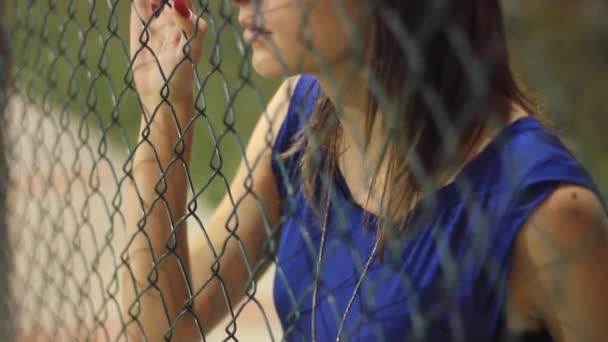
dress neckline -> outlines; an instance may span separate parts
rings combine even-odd
[[[435,190],[423,196],[416,204],[410,212],[410,215],[418,211],[422,204],[426,203],[430,200],[434,202],[451,197],[450,194],[458,193],[460,187],[464,177],[475,172],[476,169],[496,153],[502,144],[518,133],[532,128],[537,128],[542,126],[541,122],[533,115],[527,115],[515,120],[502,128],[486,146],[478,153],[463,165],[463,166],[456,176],[449,182]],[[334,181],[339,192],[350,205],[371,218],[377,218],[378,215],[363,208],[360,204],[355,201],[343,175],[339,167],[336,167]]]

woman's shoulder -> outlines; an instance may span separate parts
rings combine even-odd
[[[280,192],[282,196],[286,193],[286,183],[293,184],[298,176],[300,153],[294,153],[285,159],[284,153],[288,151],[297,141],[309,117],[313,110],[321,90],[320,86],[317,80],[313,75],[307,74],[292,77],[285,82],[279,91],[283,91],[288,102],[284,115],[280,123],[276,122],[278,128],[272,148],[272,169],[277,179]]]
[[[498,148],[502,170],[501,174],[516,181],[515,186],[519,184],[524,186],[542,182],[559,181],[575,183],[582,186],[594,188],[595,184],[584,166],[572,150],[556,132],[536,116],[526,116],[514,123],[504,138],[504,143]]]
[[[295,76],[297,81],[293,82],[295,85],[292,92],[288,113],[288,117],[308,118],[321,92],[321,87],[316,77],[311,74],[301,74],[303,75]]]
[[[577,183],[583,186],[594,187],[593,181],[585,168],[572,151],[557,134],[536,116],[529,115],[520,118],[503,129],[485,149],[470,164],[468,168],[466,178],[477,183],[482,182],[488,186],[489,190],[498,190],[502,192],[509,189],[515,191],[520,188],[531,186],[540,182],[545,182],[559,181]]]
[[[277,152],[281,153],[287,151],[294,142],[294,139],[302,129],[304,125],[307,121],[321,92],[320,86],[317,80],[313,75],[307,74],[292,77],[290,82],[285,86],[285,90],[289,95],[289,103],[284,120],[281,123],[273,149]]]
[[[502,131],[466,170],[464,177],[459,178],[461,198],[474,198],[484,212],[489,210],[495,220],[498,236],[502,240],[506,234],[515,234],[521,225],[562,185],[566,184],[588,190],[601,200],[600,192],[594,180],[586,168],[554,131],[534,116],[526,116],[512,123]]]
[[[585,167],[554,131],[550,129],[535,117],[526,117],[513,124],[503,137],[503,143],[495,143],[495,153],[487,168],[491,170],[477,179],[476,191],[483,191],[483,184],[488,184],[487,188],[491,190],[484,199],[492,203],[497,215],[496,230],[498,240],[512,241],[526,222],[535,221],[534,217],[558,217],[566,212],[562,209],[572,205],[594,206],[599,203],[606,208],[604,200],[594,180]],[[583,208],[573,210],[567,212],[577,211],[582,212]],[[579,197],[577,201],[570,201],[575,197]],[[572,192],[578,195],[571,196]]]

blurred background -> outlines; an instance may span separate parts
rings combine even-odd
[[[8,255],[14,260],[15,268],[9,275],[15,332],[19,340],[114,340],[120,335],[121,321],[117,314],[119,294],[116,272],[121,266],[122,251],[119,245],[124,219],[120,211],[125,173],[130,164],[129,156],[137,139],[140,111],[129,67],[128,38],[130,0],[28,0],[9,2],[4,14],[15,82],[13,97],[9,104],[7,130],[9,177],[9,196],[7,218],[11,232]],[[503,0],[514,67],[524,87],[591,173],[604,194],[608,193],[608,35],[608,6],[604,0]],[[264,80],[254,73],[239,38],[241,32],[229,1],[220,0],[210,2],[199,0],[195,7],[210,24],[203,60],[198,71],[199,92],[196,140],[191,171],[200,217],[204,218],[223,196],[240,160],[254,124],[281,80]],[[272,270],[257,290],[258,302],[243,303],[244,310],[236,320],[240,325],[226,323],[211,341],[233,338],[244,340],[281,339],[270,293]],[[192,225],[192,238],[202,237],[202,225]]]

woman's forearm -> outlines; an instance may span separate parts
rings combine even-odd
[[[142,118],[138,144],[134,152],[131,176],[131,183],[127,192],[125,216],[126,224],[126,238],[129,261],[123,277],[123,317],[128,321],[132,319],[137,321],[130,325],[129,334],[131,338],[145,335],[149,341],[162,340],[164,335],[172,326],[172,336],[187,336],[195,332],[192,317],[186,313],[176,323],[176,318],[185,308],[185,304],[190,297],[189,291],[190,265],[185,217],[188,188],[187,171],[190,160],[193,135],[193,127],[185,128],[194,111],[191,99],[171,107],[167,104],[161,105],[156,111],[152,108],[145,108],[146,113]]]

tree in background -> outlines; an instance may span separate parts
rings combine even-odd
[[[7,127],[6,122],[6,106],[8,101],[9,71],[10,71],[8,50],[6,44],[7,41],[2,18],[0,17],[0,339],[7,341],[14,341],[14,331],[12,323],[12,316],[10,312],[12,296],[10,294],[10,276],[12,268],[12,260],[10,250],[9,237],[6,216],[6,200],[8,179],[7,156],[8,149],[6,145],[6,135],[4,131]],[[4,3],[0,0],[0,15],[4,12]]]
[[[570,141],[574,151],[590,169],[603,192],[608,192],[608,154],[605,149],[608,144],[608,99],[606,92],[608,88],[608,24],[605,19],[608,12],[608,4],[602,0],[537,0],[533,1],[514,1],[504,2],[508,15],[508,24],[514,58],[523,78],[543,110],[554,122],[559,133]]]

